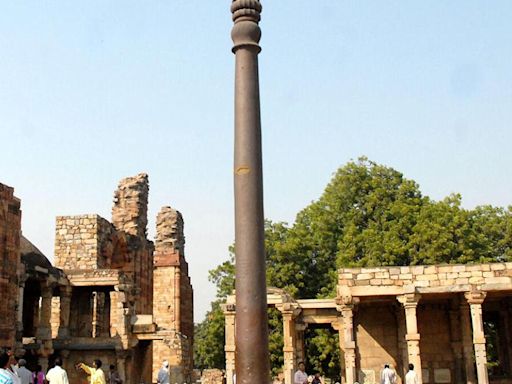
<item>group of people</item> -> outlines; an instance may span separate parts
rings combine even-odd
[[[34,372],[30,371],[26,366],[27,362],[23,359],[16,360],[14,356],[11,352],[5,352],[0,355],[0,384],[69,384],[68,376],[66,370],[62,368],[62,362],[61,358],[57,357],[54,362],[54,367],[48,370],[46,375],[39,364]],[[114,365],[110,365],[110,369],[107,380],[105,373],[101,368],[102,364],[101,360],[96,359],[91,366],[81,363],[76,364],[75,369],[84,371],[90,378],[90,384],[122,384],[122,380]]]
[[[381,374],[381,384],[396,384],[396,375],[394,371],[390,368],[389,364],[386,364]],[[418,384],[418,377],[414,369],[414,365],[409,363],[408,367],[408,371],[405,377],[405,384]]]
[[[298,370],[295,372],[293,384],[323,384],[322,378],[318,372],[313,376],[308,376],[305,371],[305,366],[304,362],[299,362],[298,366]],[[386,364],[381,374],[380,384],[396,384],[396,375],[395,371],[390,368],[389,364]],[[416,373],[414,370],[414,365],[409,363],[408,367],[408,371],[405,377],[405,384],[418,384],[418,378]]]

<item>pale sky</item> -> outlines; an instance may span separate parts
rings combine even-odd
[[[149,234],[154,237],[154,219],[160,207],[169,204],[184,214],[187,246],[186,252],[195,293],[195,321],[201,321],[216,291],[207,280],[208,271],[226,259],[234,236],[232,178],[234,57],[231,52],[229,0],[105,1],[17,1],[0,3],[0,182],[15,187],[16,195],[22,199],[23,233],[52,259],[56,215],[97,213],[110,220],[112,194],[121,178],[146,171],[150,178]],[[373,160],[396,168],[418,182],[423,192],[438,200],[453,192],[461,192],[465,207],[487,204],[506,206],[512,203],[510,169],[512,162],[512,1],[418,1],[264,0],[260,64],[264,158],[265,216],[271,220],[292,222],[298,211],[320,196],[335,169],[364,154]]]

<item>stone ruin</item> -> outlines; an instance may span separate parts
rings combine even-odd
[[[32,369],[39,363],[45,370],[57,356],[62,357],[71,383],[87,383],[87,377],[73,368],[76,363],[82,361],[91,363],[93,358],[100,358],[106,371],[111,363],[116,366],[125,384],[156,383],[156,376],[163,360],[170,361],[171,383],[190,383],[193,366],[192,354],[193,340],[193,293],[184,252],[185,242],[182,214],[169,207],[162,208],[157,219],[157,236],[155,244],[147,238],[148,175],[141,174],[121,180],[115,193],[111,222],[95,214],[56,217],[55,266],[32,244],[21,235],[21,219],[20,202],[15,196],[12,188],[0,184],[0,251],[5,260],[0,266],[0,296],[6,304],[0,308],[3,320],[0,324],[0,347],[14,350],[17,356],[25,358]]]

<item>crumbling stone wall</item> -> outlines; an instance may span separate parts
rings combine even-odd
[[[162,361],[167,359],[170,363],[171,382],[190,382],[193,366],[192,356],[193,334],[193,311],[192,288],[188,274],[188,266],[184,256],[185,239],[183,229],[184,225],[181,213],[169,207],[163,207],[157,217],[157,232],[154,261],[154,301],[153,312],[154,320],[158,326],[158,335],[162,338],[154,341],[153,352],[153,362],[154,382],[156,378],[156,373]]]
[[[6,347],[13,348],[16,334],[16,318],[18,299],[18,271],[20,268],[20,251],[21,219],[20,200],[14,196],[14,189],[0,183],[0,253],[1,257],[0,270],[0,299],[2,303],[0,307],[0,317],[2,320],[0,323],[0,347]]]
[[[147,222],[147,211],[149,187],[148,178],[147,174],[142,173],[132,177],[125,178],[120,181],[119,186],[114,195],[114,205],[112,211],[112,222],[116,229],[138,237],[146,238]]]

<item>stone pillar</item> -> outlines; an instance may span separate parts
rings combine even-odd
[[[356,347],[354,331],[354,322],[353,320],[355,301],[352,297],[346,296],[337,301],[337,309],[341,314],[341,318],[339,319],[339,323],[343,324],[343,332],[339,332],[340,343],[340,347],[343,346],[344,352],[345,374],[345,380],[347,384],[351,384],[357,381],[356,360],[355,362],[356,354]]]
[[[22,339],[23,331],[23,313],[24,299],[24,295],[25,281],[22,279],[20,279],[19,284],[19,297],[17,307],[16,333],[17,333],[16,339],[20,340]]]
[[[283,319],[283,346],[284,360],[283,371],[285,384],[293,384],[293,378],[296,365],[296,341],[295,318],[300,312],[300,309],[290,303],[285,303],[276,307],[281,311]]]
[[[295,325],[296,334],[295,343],[296,359],[295,363],[296,365],[301,361],[305,361],[304,334],[307,327],[307,324],[302,322],[300,323],[296,322]]]
[[[461,325],[462,347],[464,362],[466,381],[467,384],[476,384],[475,366],[474,359],[473,351],[472,334],[469,304],[465,300],[460,302],[460,321]]]
[[[408,293],[398,297],[398,301],[403,305],[405,310],[406,330],[406,334],[408,358],[409,363],[414,364],[415,370],[418,377],[418,383],[422,384],[422,371],[420,351],[419,340],[420,342],[420,335],[418,331],[417,320],[417,306],[421,296],[415,293]]]
[[[397,322],[397,336],[398,338],[397,343],[399,352],[400,360],[400,376],[404,382],[405,375],[408,369],[408,353],[406,337],[406,323],[404,310],[401,306],[397,306],[396,316]]]
[[[51,286],[43,285],[41,288],[41,295],[42,299],[41,304],[40,320],[36,335],[38,339],[45,340],[51,339],[51,327],[50,323],[51,315],[51,307],[53,294]]]
[[[126,377],[126,352],[121,350],[116,350],[116,367],[120,376],[121,380],[125,383],[127,382]]]
[[[505,302],[506,306],[506,309],[504,322],[506,323],[507,341],[506,345],[508,354],[509,362],[508,366],[509,370],[509,373],[512,373],[512,300],[508,299],[507,298]]]
[[[455,383],[463,383],[463,347],[461,339],[461,331],[460,312],[456,309],[451,309],[449,312],[450,323],[450,327],[451,345],[455,360],[454,363],[454,375]]]
[[[482,308],[482,304],[486,296],[485,292],[474,291],[465,293],[465,297],[470,306],[470,310],[473,332],[473,342],[476,364],[478,384],[488,384],[489,382],[487,367],[486,346],[485,337],[483,327]]]
[[[231,304],[225,304],[223,308],[225,319],[225,348],[226,370],[226,384],[233,384],[233,377],[235,373],[235,354],[236,350],[235,345],[235,305]]]

